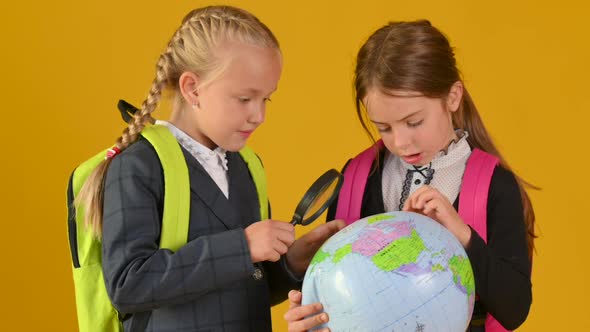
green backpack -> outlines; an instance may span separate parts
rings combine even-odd
[[[112,305],[107,293],[102,271],[101,258],[101,242],[90,234],[84,224],[84,209],[76,209],[73,202],[87,178],[98,164],[105,158],[106,149],[77,167],[70,177],[67,192],[68,216],[68,234],[73,266],[73,272],[79,329],[82,332],[108,332],[123,331],[121,316]],[[149,141],[156,151],[162,165],[164,176],[165,190],[162,229],[160,248],[165,248],[175,251],[187,243],[189,222],[190,190],[188,168],[181,149],[176,139],[165,126],[153,125],[143,129],[141,135]],[[259,198],[261,219],[267,219],[269,214],[265,172],[257,155],[249,147],[245,147],[239,152],[247,164],[255,184]]]

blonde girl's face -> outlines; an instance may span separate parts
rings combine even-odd
[[[264,121],[267,104],[272,94],[276,90],[281,73],[282,67],[281,55],[277,49],[260,47],[241,43],[229,43],[219,49],[219,56],[228,61],[224,70],[220,77],[202,87],[197,89],[197,99],[198,105],[194,110],[194,131],[197,136],[197,140],[211,148],[220,147],[229,151],[238,151],[245,145],[247,140]]]
[[[401,91],[397,90],[384,92],[376,88],[371,88],[363,100],[369,118],[376,127],[385,145],[390,152],[398,156],[408,163],[417,166],[422,166],[431,162],[438,152],[447,147],[451,140],[456,138],[452,124],[451,115],[458,107],[458,103],[448,103],[457,101],[450,95],[446,99],[426,97],[419,93],[411,91]]]

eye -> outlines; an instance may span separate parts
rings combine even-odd
[[[409,121],[407,123],[408,127],[415,128],[413,127],[417,127],[423,123],[423,120],[418,120],[420,121],[413,121],[415,122]]]
[[[252,98],[241,96],[237,98],[239,99],[238,100],[242,103],[248,103],[251,99]]]
[[[378,132],[382,133],[386,133],[391,131],[391,127],[377,127]]]

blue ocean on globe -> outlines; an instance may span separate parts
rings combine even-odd
[[[367,217],[357,221],[332,236],[316,253],[306,273],[303,284],[303,304],[321,302],[330,318],[329,322],[321,327],[329,327],[332,332],[362,331],[415,332],[445,331],[452,332],[461,332],[467,329],[472,314],[475,297],[475,285],[472,269],[465,250],[454,236],[437,222],[425,216],[409,212],[392,212]]]

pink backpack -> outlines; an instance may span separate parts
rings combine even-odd
[[[497,157],[478,149],[474,149],[468,159],[463,178],[459,203],[459,216],[469,225],[487,242],[487,204],[489,188],[494,169],[499,162]],[[383,142],[380,140],[351,160],[344,172],[344,182],[340,191],[335,218],[345,220],[348,225],[360,218],[362,200],[370,170],[376,155],[383,147]],[[488,314],[485,323],[485,332],[507,332],[492,316]]]

